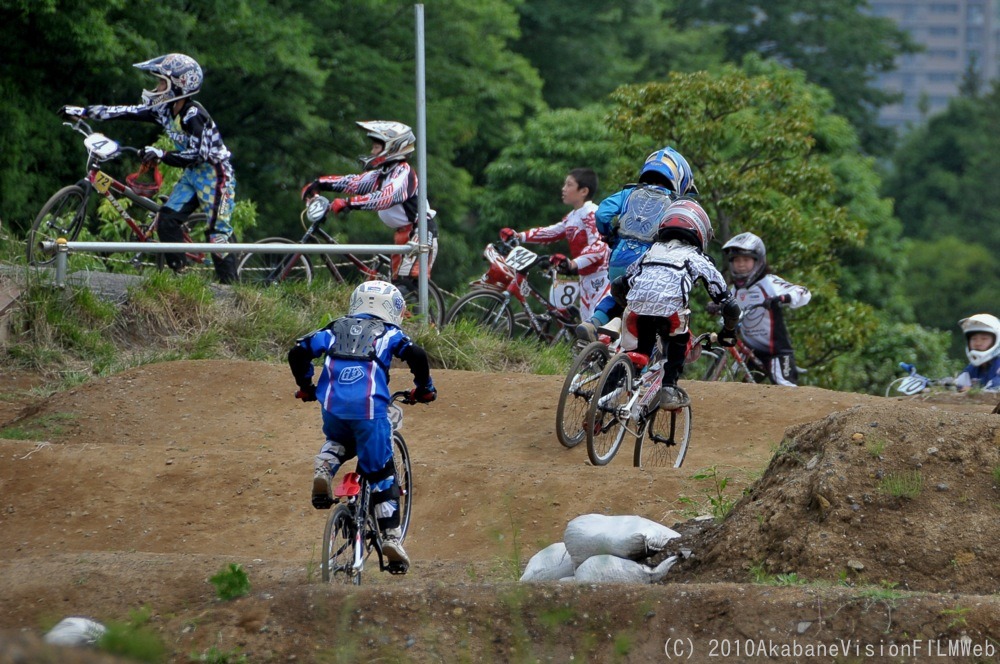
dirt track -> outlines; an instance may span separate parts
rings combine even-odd
[[[318,586],[318,546],[325,516],[308,505],[312,458],[320,442],[317,406],[295,402],[287,367],[248,362],[203,361],[144,366],[38,401],[26,394],[0,403],[0,429],[13,421],[31,437],[0,442],[0,628],[40,628],[70,614],[117,620],[139,605],[150,605],[177,661],[211,645],[256,653],[249,661],[320,661],[333,647],[330,635],[311,635],[314,624],[342,614],[316,615],[317,606],[364,606],[375,612],[376,633],[399,619],[414,633],[441,613],[443,640],[430,644],[419,638],[405,657],[436,662],[448,652],[464,652],[471,660],[522,661],[517,649],[527,647],[529,656],[564,658],[575,651],[602,659],[608,644],[583,644],[578,651],[564,639],[511,628],[512,602],[558,601],[615,613],[616,602],[632,608],[676,600],[676,588],[621,592],[559,588],[523,594],[512,584],[528,556],[561,538],[567,520],[584,513],[637,514],[671,525],[687,516],[681,495],[703,502],[710,487],[690,475],[711,465],[731,480],[727,492],[735,496],[761,474],[790,425],[810,422],[859,404],[886,403],[881,398],[806,388],[689,383],[694,409],[694,439],[683,470],[635,470],[627,448],[607,468],[592,467],[582,446],[568,451],[556,442],[552,424],[561,377],[435,372],[441,398],[433,405],[407,408],[404,431],[415,462],[414,515],[406,546],[414,563],[406,578],[369,576],[370,585],[357,592]],[[220,606],[205,579],[227,562],[241,563],[250,572],[255,597]],[[762,617],[750,603],[743,619],[728,599],[731,590],[697,590],[714,596],[705,612],[688,608],[692,622],[726,615],[725,624]],[[776,616],[813,591],[745,588],[735,591],[771,604]],[[667,622],[648,638],[633,636],[632,662],[662,654]],[[399,638],[354,643],[358,656],[395,651]],[[990,412],[982,402],[934,406],[958,412]],[[5,393],[25,385],[23,377],[6,376]],[[456,623],[468,624],[465,640],[450,633]],[[491,624],[502,643],[490,643]],[[404,383],[407,373],[398,370],[395,381]]]

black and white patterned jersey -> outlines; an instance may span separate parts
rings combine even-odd
[[[635,262],[628,269],[629,288],[627,302],[632,311],[640,315],[668,317],[688,309],[691,290],[699,280],[703,281],[712,299],[717,302],[725,298],[727,288],[724,278],[710,258],[695,247],[680,240],[673,240],[666,243],[654,243],[641,260]]]
[[[792,354],[793,350],[782,307],[771,309],[758,306],[768,299],[787,294],[790,299],[786,306],[790,308],[798,308],[808,303],[812,297],[810,291],[804,287],[792,284],[773,274],[766,274],[758,280],[736,291],[736,301],[744,312],[741,322],[741,334],[744,340],[754,351],[768,355]]]

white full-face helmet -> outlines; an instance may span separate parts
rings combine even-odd
[[[133,66],[150,74],[158,80],[166,81],[167,85],[165,90],[143,90],[142,95],[143,102],[147,106],[155,106],[192,96],[201,90],[203,79],[203,73],[199,64],[192,58],[186,55],[178,53],[172,53],[134,64]]]
[[[359,121],[355,123],[364,130],[369,138],[383,144],[383,149],[376,155],[366,155],[359,158],[365,170],[374,170],[385,164],[401,161],[414,151],[416,141],[414,133],[409,126],[399,122],[391,121]]]
[[[733,237],[723,245],[723,252],[729,265],[731,275],[736,286],[741,287],[755,283],[763,274],[767,267],[766,258],[766,248],[761,238],[753,233],[749,232],[744,232]],[[754,264],[750,271],[745,273],[738,273],[733,269],[732,262],[733,258],[739,255],[748,256],[754,258]]]
[[[958,321],[965,337],[966,354],[971,363],[975,366],[980,366],[996,358],[1000,353],[1000,320],[995,316],[988,314],[977,314]],[[972,350],[969,345],[969,337],[974,333],[984,333],[992,335],[993,343],[988,349],[981,351]]]
[[[400,325],[406,306],[404,297],[397,287],[390,283],[382,281],[367,281],[356,288],[352,293],[349,306],[348,315],[370,314],[386,322],[396,325]]]

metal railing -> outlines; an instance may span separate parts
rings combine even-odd
[[[65,287],[68,265],[68,257],[71,252],[92,253],[182,253],[186,252],[225,253],[320,254],[400,254],[409,255],[415,253],[428,254],[430,247],[413,242],[401,245],[349,244],[270,244],[238,243],[224,244],[200,243],[122,242],[93,242],[71,241],[60,238],[54,241],[46,241],[41,244],[44,252],[55,253],[56,285],[61,288]],[[426,270],[421,270],[419,276],[419,313],[426,316],[428,303]]]

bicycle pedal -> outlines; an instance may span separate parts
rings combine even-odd
[[[403,562],[390,562],[386,565],[386,569],[390,574],[399,575],[404,575],[407,573],[409,565]]]
[[[331,508],[335,501],[329,495],[312,495],[312,504],[315,509],[326,510]]]

